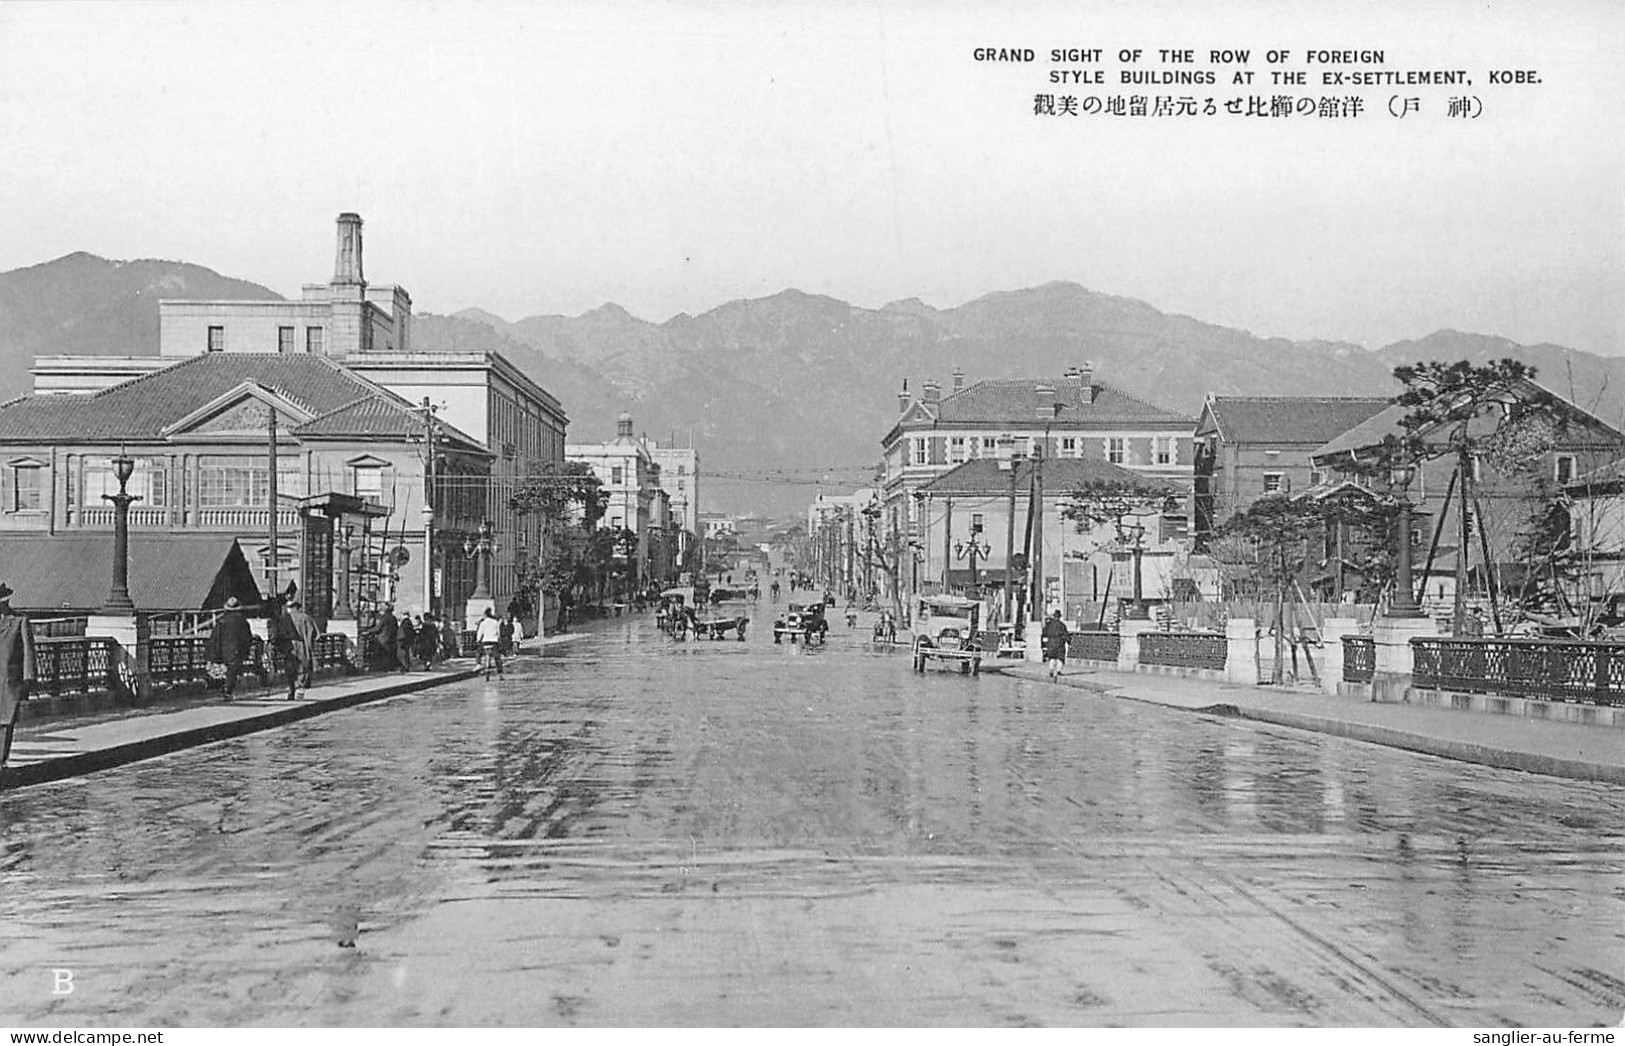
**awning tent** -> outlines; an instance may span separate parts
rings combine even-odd
[[[260,603],[261,596],[252,570],[235,537],[219,535],[131,534],[129,541],[128,585],[131,597],[138,611],[152,613],[217,609],[232,595],[247,607]],[[22,612],[65,614],[94,613],[107,601],[112,579],[113,535],[106,532],[62,535],[0,535],[0,579],[14,589],[11,605]]]

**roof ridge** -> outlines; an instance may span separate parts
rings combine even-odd
[[[182,358],[166,366],[159,367],[130,379],[107,386],[90,393],[88,398],[93,400],[113,392],[132,387],[161,375],[165,375],[174,370],[192,363],[208,354],[198,354]],[[154,358],[163,359],[162,354]]]

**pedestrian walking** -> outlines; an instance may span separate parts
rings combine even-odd
[[[516,655],[523,637],[523,627],[516,614],[511,608],[502,625],[502,654],[506,657]]]
[[[293,631],[297,667],[299,674],[299,689],[307,693],[311,685],[315,664],[319,631],[316,621],[303,609],[301,602],[295,600],[288,605],[287,617]],[[297,697],[292,678],[290,678],[290,699]]]
[[[460,641],[459,632],[453,624],[450,615],[443,615],[439,620],[440,634],[440,647],[442,659],[449,659],[460,655]]]
[[[297,635],[287,607],[281,600],[275,600],[270,604],[267,634],[267,645],[272,675],[279,669],[285,673],[288,683],[287,700],[296,700],[300,666]]]
[[[439,631],[437,622],[432,614],[427,614],[420,618],[415,641],[415,651],[418,658],[422,660],[426,669],[433,668],[437,659],[439,643]]]
[[[1043,655],[1048,665],[1050,682],[1055,682],[1064,665],[1070,633],[1062,618],[1061,610],[1053,610],[1050,618],[1044,622],[1041,633]]]
[[[209,660],[224,666],[224,696],[227,701],[233,700],[238,678],[244,661],[252,650],[253,634],[239,600],[234,595],[225,601],[224,610],[211,632],[209,644]]]
[[[490,679],[493,669],[500,678],[503,674],[500,646],[501,642],[501,625],[491,608],[487,608],[476,629],[476,639],[480,652],[486,679]]]
[[[398,625],[391,605],[386,603],[380,606],[371,636],[373,647],[372,667],[379,669],[387,669],[395,663],[398,638]]]
[[[15,726],[22,702],[29,697],[37,675],[36,655],[31,623],[11,608],[10,601],[13,591],[7,584],[0,582],[0,733],[0,769],[4,768],[10,754]]]
[[[411,614],[401,614],[396,635],[395,657],[400,671],[410,671],[412,654],[416,643],[417,632]]]

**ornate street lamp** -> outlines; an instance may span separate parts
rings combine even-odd
[[[134,472],[135,462],[121,446],[119,455],[111,460],[120,486],[118,493],[113,495],[103,494],[102,498],[113,502],[115,507],[115,527],[112,583],[108,598],[102,610],[105,615],[129,615],[134,613],[135,607],[128,590],[128,544],[129,510],[131,503],[142,499],[127,492],[127,484]]]
[[[955,542],[954,547],[955,557],[961,559],[969,559],[971,575],[971,589],[978,589],[977,565],[979,560],[985,561],[991,550],[990,545],[984,541],[978,542],[977,538],[984,528],[979,524],[972,524],[970,540],[966,542]]]
[[[1408,487],[1415,475],[1415,465],[1408,461],[1399,461],[1390,468],[1390,479],[1396,492],[1398,509],[1395,581],[1395,593],[1389,604],[1387,616],[1393,618],[1418,618],[1426,616],[1415,600],[1411,558],[1411,506],[1408,496]]]
[[[491,600],[488,560],[495,546],[492,536],[492,523],[487,519],[480,524],[477,536],[465,538],[464,545],[465,556],[476,560],[476,586],[470,598],[474,600]]]
[[[1121,535],[1132,534],[1133,543],[1130,548],[1133,562],[1133,599],[1128,617],[1132,620],[1146,620],[1149,616],[1143,597],[1142,569],[1145,527],[1143,522],[1136,521],[1133,525],[1120,527],[1120,539],[1128,540]]]

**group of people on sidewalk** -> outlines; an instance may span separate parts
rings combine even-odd
[[[375,667],[384,668],[393,665],[400,671],[411,671],[417,661],[425,668],[431,668],[460,652],[460,633],[452,619],[446,615],[402,613],[397,619],[391,604],[381,604],[371,625],[361,636],[369,655],[369,663]]]
[[[273,673],[280,669],[287,677],[287,700],[296,700],[301,690],[308,691],[314,673],[320,629],[298,599],[273,600],[269,607],[267,628],[268,668]],[[224,604],[224,611],[211,630],[206,654],[209,664],[219,666],[225,700],[232,700],[244,665],[252,658],[254,635],[239,599],[230,596]]]

